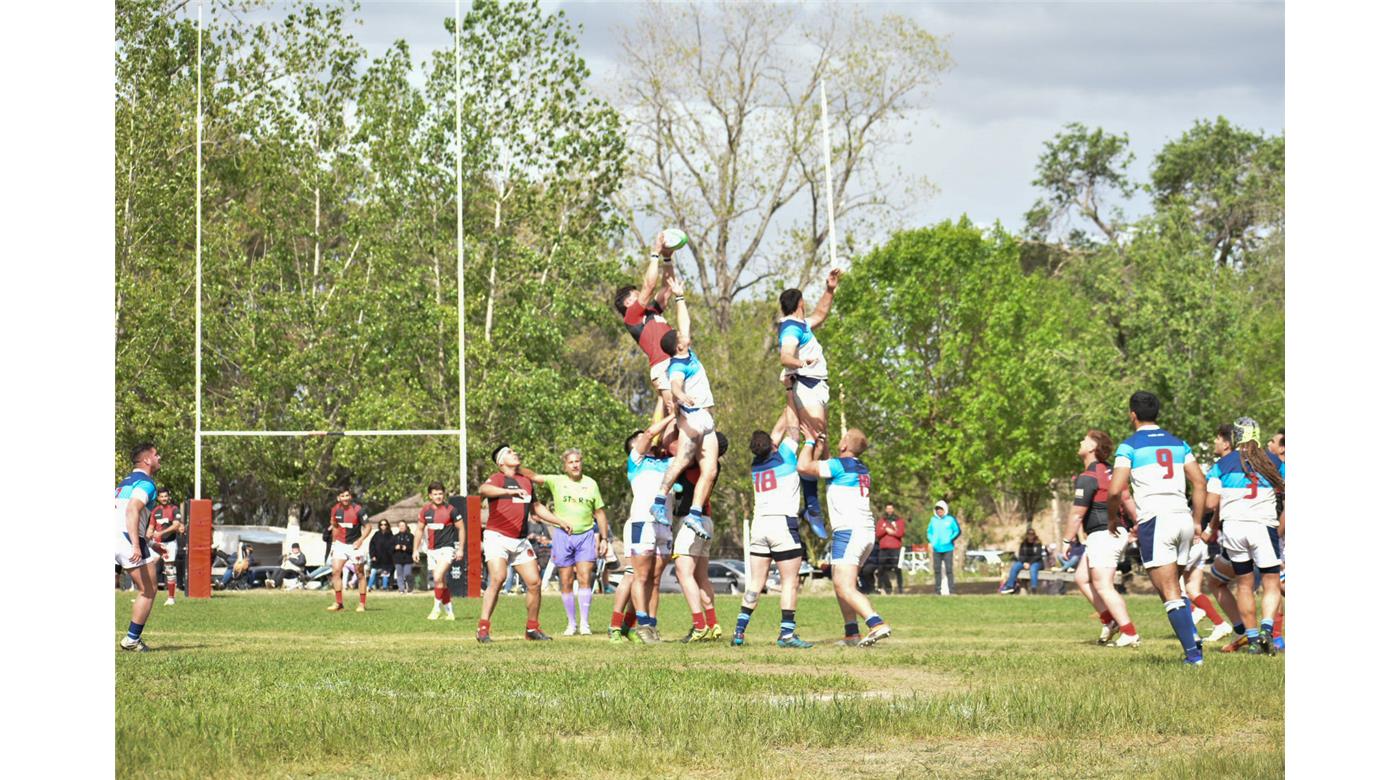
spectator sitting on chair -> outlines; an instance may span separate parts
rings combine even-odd
[[[895,576],[899,593],[903,594],[903,585],[902,570],[898,567],[906,526],[905,520],[897,516],[893,504],[886,503],[884,513],[876,522],[876,552],[879,568],[878,576],[881,593],[891,593],[889,576],[892,571]]]
[[[221,588],[227,589],[236,577],[247,586],[252,586],[251,570],[254,563],[251,545],[244,543],[240,543],[236,560],[225,571],[221,584]]]
[[[393,552],[394,544],[388,520],[381,520],[378,525],[378,531],[370,541],[370,561],[371,565],[370,588],[375,589],[377,578],[379,590],[387,590],[390,586],[390,582],[393,572]]]
[[[946,576],[949,596],[954,594],[953,560],[956,540],[961,535],[961,528],[955,517],[949,513],[948,503],[941,500],[935,504],[934,516],[930,518],[926,531],[926,535],[932,551],[935,576],[935,594],[941,593],[945,575]]]
[[[413,535],[409,529],[407,522],[401,520],[398,525],[397,531],[392,538],[392,558],[398,591],[402,593],[412,593],[412,584],[413,568],[415,555]]]
[[[1008,579],[999,592],[1003,594],[1015,593],[1017,584],[1017,577],[1023,567],[1029,566],[1030,572],[1030,592],[1035,593],[1038,589],[1038,575],[1043,565],[1045,554],[1045,549],[1034,530],[1028,530],[1021,543],[1015,560],[1011,567]]]
[[[281,568],[273,576],[274,587],[281,589],[287,576],[294,576],[298,582],[305,582],[306,577],[305,572],[307,560],[298,543],[292,543],[289,553],[283,553]]]

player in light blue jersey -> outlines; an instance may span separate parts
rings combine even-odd
[[[160,456],[155,444],[143,441],[131,450],[132,472],[120,482],[115,491],[116,548],[115,553],[116,563],[129,573],[139,592],[133,604],[128,631],[119,644],[124,651],[143,652],[149,649],[142,639],[142,632],[151,612],[156,594],[157,567],[161,556],[146,541],[146,527],[151,509],[155,506],[157,492],[153,477],[160,467]]]
[[[851,428],[844,433],[838,444],[838,458],[817,461],[814,454],[819,448],[821,435],[805,428],[806,444],[799,455],[798,472],[804,476],[820,477],[827,480],[827,498],[831,524],[831,578],[845,624],[843,644],[869,647],[892,633],[857,584],[858,572],[875,548],[875,523],[869,500],[872,484],[869,471],[859,457],[869,446],[867,437],[859,429]],[[860,638],[858,619],[864,621],[869,631],[864,638]]]
[[[798,429],[795,416],[790,408],[785,408],[771,432],[752,431],[749,448],[753,456],[751,471],[754,494],[754,514],[749,527],[749,577],[731,645],[745,645],[747,628],[772,565],[777,564],[781,584],[780,597],[781,617],[779,643],[782,647],[805,648],[812,646],[795,635],[799,577],[803,556],[803,547],[799,532],[800,491],[797,464]]]
[[[800,425],[824,436],[827,431],[827,406],[829,401],[828,372],[823,350],[813,331],[827,320],[842,272],[833,268],[828,274],[825,290],[812,313],[808,317],[802,292],[796,288],[784,290],[778,297],[782,318],[778,325],[782,379],[788,389],[788,404],[797,416]],[[801,483],[803,502],[803,515],[819,538],[827,537],[818,494],[818,481],[803,475]],[[818,439],[816,458],[825,458],[828,454],[825,438]]]
[[[658,523],[669,526],[670,520],[665,504],[675,483],[692,462],[698,461],[700,475],[696,482],[692,507],[683,519],[683,524],[703,540],[709,540],[712,536],[705,526],[703,509],[710,495],[718,470],[719,444],[714,421],[710,409],[715,405],[707,374],[699,358],[691,348],[691,322],[681,283],[675,276],[667,279],[677,308],[677,330],[668,331],[661,339],[660,347],[671,358],[667,369],[673,400],[676,404],[679,448],[654,497],[651,513]]]
[[[671,529],[656,522],[649,512],[652,499],[672,460],[664,451],[671,441],[666,437],[655,447],[653,441],[670,427],[674,436],[673,415],[664,414],[647,429],[634,432],[626,439],[627,476],[633,495],[628,518],[623,531],[627,567],[616,594],[609,636],[611,642],[637,641],[652,645],[660,641],[655,626],[656,587],[670,553]],[[637,627],[635,634],[629,630],[633,620]]]
[[[1207,507],[1216,512],[1209,533],[1219,538],[1221,552],[1210,569],[1211,576],[1225,587],[1234,586],[1234,605],[1238,612],[1237,630],[1243,626],[1246,651],[1251,654],[1275,655],[1274,620],[1282,601],[1281,580],[1281,546],[1284,529],[1283,503],[1285,471],[1284,463],[1260,445],[1259,425],[1249,417],[1240,417],[1232,426],[1232,451],[1214,464],[1207,475]],[[1256,625],[1252,576],[1256,568],[1262,576],[1264,618]],[[1242,642],[1230,646],[1237,651]]]
[[[1130,418],[1135,430],[1116,450],[1108,496],[1109,532],[1115,533],[1124,491],[1131,481],[1133,499],[1138,513],[1135,529],[1144,567],[1164,604],[1168,618],[1185,654],[1185,663],[1194,666],[1203,665],[1200,641],[1196,633],[1191,607],[1183,597],[1179,575],[1188,560],[1193,540],[1205,509],[1205,478],[1188,445],[1156,425],[1161,403],[1151,392],[1138,391],[1129,399]],[[1185,485],[1190,481],[1193,501],[1188,504]]]

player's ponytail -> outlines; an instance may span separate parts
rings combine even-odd
[[[1253,440],[1248,440],[1241,443],[1238,449],[1242,463],[1247,474],[1251,471],[1256,472],[1270,485],[1281,500],[1285,491],[1284,480],[1278,469],[1257,442]]]

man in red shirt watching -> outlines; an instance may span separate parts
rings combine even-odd
[[[902,572],[899,568],[899,559],[907,524],[904,519],[896,515],[894,504],[887,503],[884,508],[884,514],[876,520],[876,550],[878,570],[878,581],[881,592],[888,594],[890,590],[889,575],[892,571],[897,579],[899,593],[903,593]]]
[[[160,487],[157,493],[157,505],[151,512],[148,539],[155,542],[163,560],[163,572],[168,596],[164,604],[168,606],[176,604],[174,597],[177,585],[177,570],[176,566],[179,546],[178,538],[184,529],[179,509],[173,502],[168,488]]]
[[[538,620],[541,597],[541,584],[538,563],[532,546],[527,538],[528,527],[527,522],[531,514],[542,522],[569,531],[569,526],[543,506],[535,502],[533,482],[518,471],[522,460],[509,445],[501,445],[491,454],[499,470],[478,488],[478,494],[488,500],[488,517],[483,535],[482,548],[489,574],[489,582],[482,596],[482,606],[476,638],[479,643],[490,643],[490,621],[509,568],[515,568],[527,591],[527,615],[525,636],[527,640],[546,641],[552,639],[540,630]]]
[[[672,329],[663,314],[671,294],[669,286],[661,283],[663,273],[667,277],[674,275],[671,259],[672,250],[666,248],[662,233],[658,233],[655,239],[641,290],[631,285],[619,288],[615,294],[614,306],[623,318],[625,326],[648,359],[650,380],[659,395],[652,421],[656,422],[666,415],[671,407],[670,384],[666,374],[670,357],[660,347],[661,338]]]
[[[338,494],[337,503],[333,506],[329,520],[332,532],[332,566],[331,579],[335,593],[335,601],[326,611],[338,612],[343,610],[343,573],[345,564],[349,562],[354,568],[358,577],[359,603],[355,611],[365,613],[368,581],[366,573],[367,543],[372,534],[365,534],[367,514],[362,506],[353,500],[353,493],[348,489],[342,489]]]

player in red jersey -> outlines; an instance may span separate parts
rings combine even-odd
[[[176,567],[179,544],[178,539],[184,528],[179,509],[173,502],[169,489],[161,486],[157,493],[157,505],[151,512],[148,539],[154,543],[153,547],[161,553],[167,598],[164,604],[168,606],[174,605],[177,582],[177,571]]]
[[[367,514],[362,506],[354,501],[353,493],[348,489],[343,489],[338,493],[337,504],[332,507],[329,520],[332,531],[332,566],[331,579],[335,593],[335,601],[326,611],[338,612],[343,610],[343,570],[347,561],[353,566],[358,578],[359,603],[355,611],[366,612],[368,578],[366,572],[367,544],[373,533],[365,534]]]
[[[631,285],[618,288],[613,304],[622,317],[629,333],[638,344],[648,360],[650,381],[658,396],[653,423],[666,415],[672,404],[670,386],[666,373],[670,357],[660,347],[661,337],[672,330],[663,315],[671,296],[671,289],[661,281],[674,275],[670,250],[666,248],[662,234],[658,233],[655,239],[641,290]]]
[[[490,643],[490,620],[509,568],[514,567],[525,585],[527,593],[527,615],[525,636],[527,640],[551,640],[540,630],[538,621],[541,595],[540,571],[533,548],[527,538],[527,521],[531,514],[542,522],[568,531],[568,525],[534,500],[533,482],[518,471],[522,460],[509,445],[501,445],[491,454],[499,470],[478,488],[478,494],[488,500],[488,515],[483,537],[482,547],[489,574],[488,586],[482,597],[482,607],[476,639],[482,643]]]
[[[1075,479],[1073,507],[1065,529],[1062,544],[1066,550],[1082,530],[1085,535],[1085,553],[1075,573],[1076,585],[1093,606],[1103,626],[1098,643],[1105,646],[1121,631],[1117,646],[1136,646],[1139,640],[1136,630],[1130,619],[1124,598],[1114,589],[1113,576],[1128,544],[1129,534],[1125,528],[1114,534],[1109,531],[1107,497],[1111,474],[1107,464],[1113,453],[1113,443],[1106,433],[1091,428],[1081,442],[1077,453],[1084,464],[1084,470]],[[1136,516],[1136,507],[1125,493],[1123,504],[1132,515]]]
[[[417,526],[414,533],[413,550],[419,550],[421,541],[426,537],[428,565],[432,578],[435,598],[433,607],[426,619],[435,620],[442,616],[449,621],[455,620],[450,591],[446,583],[446,572],[454,561],[461,562],[464,558],[464,548],[462,542],[466,539],[465,520],[461,512],[446,502],[445,486],[436,480],[429,487],[430,502],[420,509]]]

